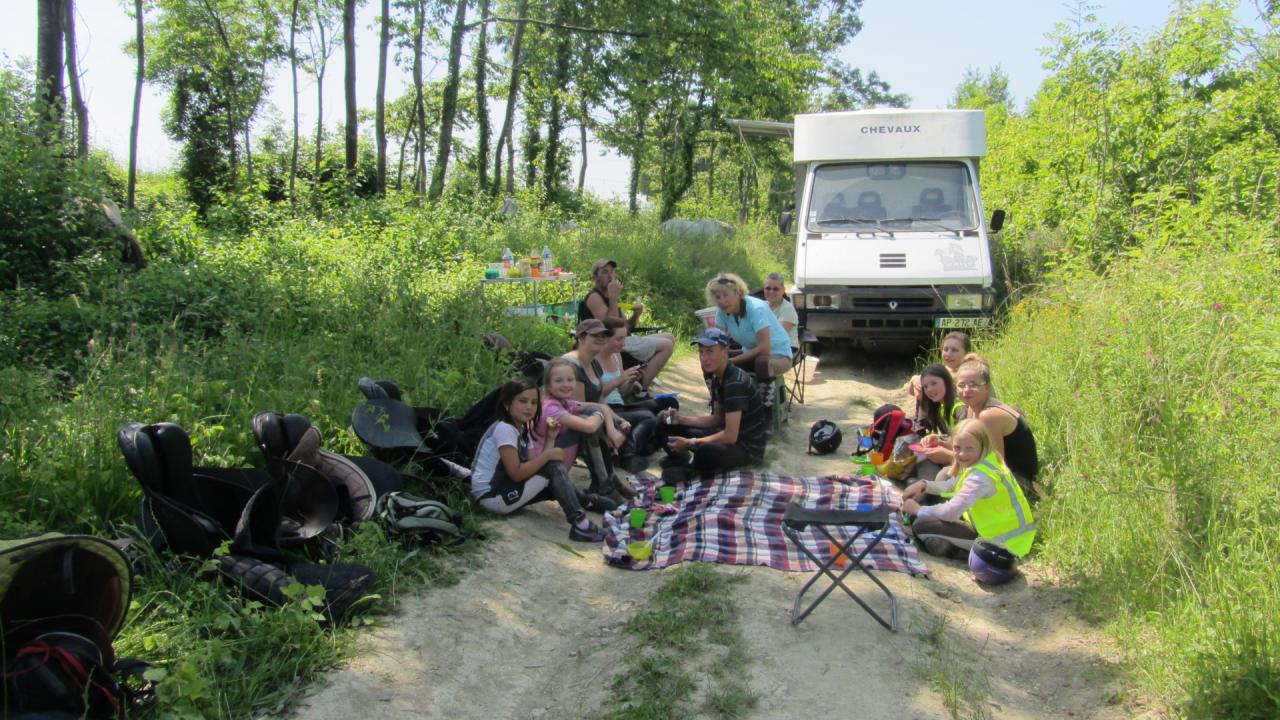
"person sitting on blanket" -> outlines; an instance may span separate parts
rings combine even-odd
[[[593,288],[579,304],[578,317],[580,321],[594,318],[602,321],[608,317],[624,318],[620,304],[622,285],[616,278],[617,263],[613,260],[602,259],[596,261],[592,267]],[[653,333],[644,335],[626,335],[624,352],[643,365],[639,381],[640,387],[637,398],[645,398],[654,379],[671,357],[674,347],[674,335],[667,333]],[[634,302],[629,318],[625,318],[629,329],[634,330],[644,308],[643,303]]]
[[[691,343],[698,346],[699,360],[710,395],[712,414],[703,416],[685,416],[672,409],[662,411],[663,421],[656,427],[655,438],[660,445],[665,445],[669,454],[664,463],[663,478],[671,483],[687,479],[688,470],[701,474],[714,474],[761,462],[765,449],[767,428],[771,418],[756,391],[755,378],[729,360],[730,336],[718,328],[709,328]]]
[[[982,421],[969,418],[956,426],[952,440],[955,462],[936,481],[920,480],[907,487],[902,494],[901,511],[916,518],[910,529],[928,553],[956,558],[969,552],[976,540],[985,540],[995,543],[1020,558],[1027,554],[1035,537],[1035,525],[1030,506],[1020,486],[995,450],[991,435]],[[920,502],[926,493],[952,496],[944,503],[926,506]]]

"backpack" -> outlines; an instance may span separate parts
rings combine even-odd
[[[125,688],[125,681],[150,667],[137,660],[117,660],[112,643],[124,623],[131,597],[132,573],[127,559],[118,547],[99,537],[50,533],[34,537],[0,540],[0,628],[3,632],[3,671],[5,686],[0,701],[0,716],[122,718],[139,694]]]
[[[862,442],[854,451],[853,455],[861,455],[876,451],[887,457],[892,453],[897,438],[911,433],[913,428],[911,421],[907,419],[903,410],[896,405],[886,404],[877,408],[873,415],[873,421],[866,431],[871,440],[870,446]]]
[[[461,517],[443,502],[426,499],[402,492],[392,492],[378,498],[376,514],[391,531],[398,534],[419,536],[429,541],[464,539],[460,527],[462,521]]]

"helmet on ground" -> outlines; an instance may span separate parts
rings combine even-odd
[[[808,451],[814,454],[828,454],[839,448],[842,440],[842,432],[836,424],[829,420],[820,420],[812,425],[810,429]]]
[[[984,540],[979,540],[974,542],[969,554],[968,564],[976,580],[981,583],[995,585],[1006,583],[1013,579],[1016,575],[1016,557],[1007,549],[994,543]]]

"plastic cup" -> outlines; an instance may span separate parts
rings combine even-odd
[[[886,458],[882,452],[876,451],[869,452],[869,460],[872,464],[877,466],[884,463]]]
[[[829,554],[835,558],[834,565],[838,568],[846,568],[850,562],[850,558],[845,554],[840,552],[840,547],[835,543],[829,542]]]
[[[675,488],[670,486],[664,486],[659,489],[659,496],[662,503],[667,504],[673,503],[675,498]]]
[[[629,521],[631,526],[638,529],[644,526],[646,516],[646,512],[644,508],[632,508],[629,512]]]
[[[632,558],[641,561],[646,560],[651,556],[653,548],[651,541],[636,541],[627,544],[627,552]]]

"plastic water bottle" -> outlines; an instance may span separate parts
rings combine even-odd
[[[541,255],[542,263],[542,269],[544,274],[550,274],[554,268],[552,252],[548,245],[544,245]]]
[[[509,270],[514,265],[515,259],[514,255],[509,247],[504,250],[502,258],[504,268]]]

